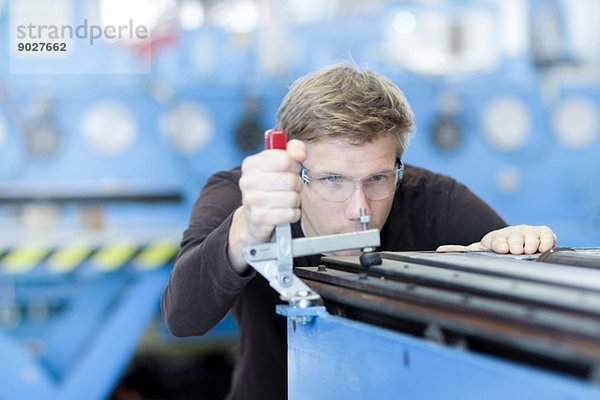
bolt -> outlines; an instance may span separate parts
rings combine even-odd
[[[356,220],[361,226],[361,230],[365,231],[366,230],[368,229],[368,225],[371,219],[369,215],[367,215],[366,208],[364,207],[360,207],[359,211],[360,215]]]

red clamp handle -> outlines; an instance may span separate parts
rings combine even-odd
[[[270,129],[265,132],[265,149],[277,149],[284,150],[286,149],[287,137],[286,132],[283,130],[274,129]]]

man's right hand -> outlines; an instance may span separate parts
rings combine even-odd
[[[266,150],[245,159],[242,165],[242,174],[239,182],[242,198],[242,205],[234,213],[228,239],[228,256],[231,264],[240,274],[246,270],[247,265],[242,255],[242,248],[247,245],[265,242],[269,240],[276,225],[280,223],[291,223],[299,220],[301,216],[300,205],[300,193],[304,185],[299,175],[300,165],[306,157],[305,144],[297,140],[292,140],[287,143],[287,150]]]

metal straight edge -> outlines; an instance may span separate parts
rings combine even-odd
[[[580,268],[555,264],[537,263],[530,260],[519,260],[509,256],[474,252],[469,254],[459,253],[436,253],[384,252],[381,257],[397,261],[415,263],[432,267],[460,270],[482,274],[492,275],[515,278],[536,282],[551,284],[558,286],[569,286],[581,289],[586,289],[600,292],[600,271],[587,268]]]
[[[292,251],[294,257],[298,257],[316,254],[321,254],[354,249],[359,249],[367,247],[376,247],[380,245],[380,241],[379,230],[375,229],[369,229],[369,230],[340,234],[329,235],[305,238],[299,238],[292,241]]]

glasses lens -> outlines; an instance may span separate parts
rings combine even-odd
[[[397,181],[396,177],[397,175],[396,171],[372,176],[363,181],[363,189],[368,198],[372,200],[382,200],[390,196],[395,190],[397,185]]]
[[[322,176],[311,177],[311,179],[309,187],[321,198],[328,201],[339,202],[345,201],[351,195],[354,190],[354,181],[343,176],[329,175]]]
[[[303,179],[306,177],[305,181],[310,188],[320,197],[324,200],[334,202],[342,202],[348,199],[360,185],[368,198],[372,200],[382,200],[390,196],[395,190],[397,186],[397,171],[393,171],[388,173],[374,175],[358,182],[352,179],[339,175],[322,175],[308,176],[305,169]]]

